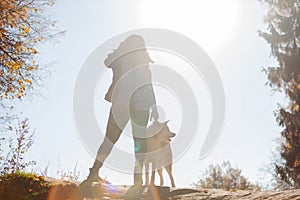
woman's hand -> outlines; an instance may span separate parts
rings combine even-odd
[[[153,118],[156,122],[158,120],[159,116],[157,109],[157,107],[155,106],[152,107],[151,115],[150,119],[152,119]]]

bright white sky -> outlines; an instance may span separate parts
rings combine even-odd
[[[67,31],[60,43],[55,45],[49,44],[41,47],[41,63],[56,61],[49,84],[43,92],[45,98],[37,98],[23,107],[24,116],[28,116],[31,121],[31,127],[36,129],[36,140],[27,158],[37,160],[38,164],[37,168],[44,169],[49,161],[49,175],[55,176],[58,170],[72,170],[77,162],[83,180],[87,175],[88,169],[92,164],[94,157],[88,154],[77,135],[73,118],[72,101],[75,81],[81,66],[90,53],[100,44],[113,36],[126,31],[141,28],[163,28],[172,30],[190,37],[206,50],[218,69],[225,88],[226,100],[226,119],[222,136],[213,152],[204,160],[198,160],[201,145],[205,135],[199,135],[187,153],[174,164],[174,176],[178,187],[188,186],[197,180],[203,170],[210,164],[220,163],[224,160],[228,160],[234,165],[242,169],[244,175],[253,181],[257,181],[259,170],[268,161],[275,144],[274,139],[279,133],[273,114],[278,102],[282,100],[279,95],[271,95],[270,89],[264,85],[267,80],[261,68],[274,64],[273,60],[269,58],[269,49],[264,40],[258,37],[257,29],[265,27],[262,22],[265,9],[258,1],[248,0],[190,0],[186,1],[154,0],[112,0],[108,1],[90,0],[84,2],[68,0],[58,1],[56,6],[50,11],[58,21],[61,27]],[[115,184],[132,184],[132,176],[114,171],[104,167],[99,174]],[[98,112],[98,117],[106,120],[109,104],[104,101],[102,92],[96,95],[99,99]],[[200,118],[205,119],[211,116],[208,110],[203,109]],[[171,129],[177,130],[177,124],[171,123]],[[98,123],[104,128],[106,121],[102,121]],[[202,129],[208,128],[209,119]],[[208,92],[204,90],[204,96]]]

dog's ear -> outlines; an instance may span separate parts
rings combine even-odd
[[[169,124],[167,123],[171,120],[167,120],[167,121],[163,123],[167,124]]]

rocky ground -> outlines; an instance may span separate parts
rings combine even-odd
[[[128,186],[118,186],[106,183],[104,184],[92,183],[85,183],[80,185],[73,183],[67,183],[61,184],[52,187],[47,200],[63,200],[67,199],[82,200],[87,200],[92,199],[96,200],[107,199],[112,199],[121,200],[126,199],[133,200],[137,199],[142,200],[165,200],[169,199],[184,200],[232,200],[238,199],[265,200],[300,200],[300,190],[292,190],[280,192],[268,191],[255,192],[251,191],[234,190],[228,191],[211,189],[209,190],[201,190],[189,188],[180,188],[158,187],[144,187],[136,188]]]

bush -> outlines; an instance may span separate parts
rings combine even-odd
[[[232,165],[227,161],[228,162],[223,162],[222,165],[216,164],[218,165],[210,165],[203,174],[203,178],[199,179],[199,181],[198,182],[193,184],[195,187],[205,189],[220,189],[229,190],[233,189],[233,190],[237,189],[242,190],[260,190],[260,187],[251,183],[242,175],[241,174],[241,170],[237,168],[232,167]]]
[[[8,152],[6,157],[4,158],[2,155],[3,152],[0,148],[0,175],[8,174],[17,172],[18,171],[24,171],[27,167],[35,165],[36,161],[25,161],[25,155],[29,150],[33,144],[34,140],[34,132],[30,131],[29,119],[25,118],[26,119],[17,119],[17,124],[14,126],[10,125],[10,131],[15,133],[15,136],[10,136],[9,139]],[[0,140],[4,140],[4,137],[3,139],[1,138]]]
[[[0,177],[0,195],[1,199],[14,200],[38,200],[47,199],[48,192],[50,188],[50,185],[45,181],[43,177],[40,177],[33,174],[28,174],[21,172],[17,172],[12,174],[7,174]]]

